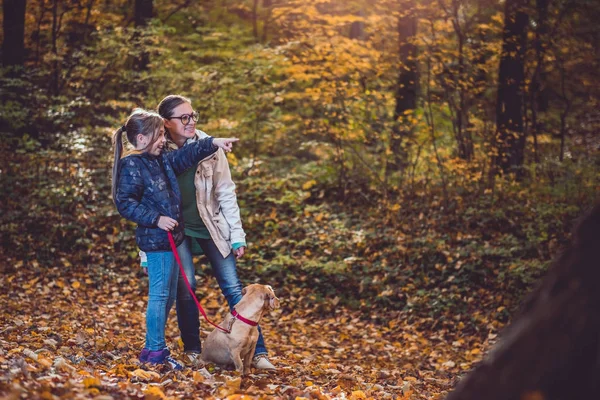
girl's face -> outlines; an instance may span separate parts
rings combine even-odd
[[[165,120],[165,128],[167,128],[173,141],[179,144],[190,138],[194,137],[196,124],[192,116],[195,113],[190,103],[185,102],[174,108],[171,118]],[[183,115],[183,120],[187,120],[187,124],[183,125],[182,117]]]
[[[154,142],[148,150],[148,153],[155,156],[159,156],[162,152],[166,141],[165,135],[165,131],[164,127],[161,127],[158,136],[157,140]]]

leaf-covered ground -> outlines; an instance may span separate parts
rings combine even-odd
[[[461,331],[423,331],[403,313],[393,314],[384,327],[370,321],[378,319],[376,313],[369,315],[335,306],[336,300],[331,301],[332,309],[324,313],[311,306],[311,292],[276,288],[283,306],[266,316],[262,324],[272,360],[280,369],[275,373],[255,373],[242,379],[233,371],[222,370],[209,365],[206,370],[187,369],[182,372],[167,371],[138,364],[137,355],[143,344],[147,278],[133,267],[125,267],[112,271],[72,264],[63,259],[63,265],[45,269],[17,262],[12,273],[0,275],[2,313],[0,317],[0,394],[12,398],[185,398],[252,399],[270,398],[293,399],[367,398],[380,399],[422,399],[441,398],[455,383],[458,377],[476,361],[489,343],[473,336],[461,336]],[[224,300],[211,276],[201,275],[199,279],[199,296],[209,315],[219,322],[225,314]],[[182,351],[173,309],[168,323],[167,340],[176,357]]]
[[[369,208],[357,200],[341,204],[328,199],[324,189],[305,183],[302,173],[291,176],[256,167],[248,177],[236,168],[242,215],[250,239],[248,253],[238,264],[243,283],[258,282],[272,284],[283,306],[266,317],[262,324],[272,360],[280,369],[274,373],[258,373],[242,379],[233,372],[209,366],[207,370],[171,372],[139,365],[136,358],[143,344],[147,280],[138,267],[133,227],[118,215],[110,201],[108,140],[86,152],[2,152],[8,156],[0,159],[1,204],[0,231],[3,243],[3,270],[0,279],[0,395],[9,398],[195,398],[440,399],[488,349],[522,297],[567,236],[571,222],[589,200],[585,195],[534,198],[526,191],[509,191],[473,198],[469,205],[446,211],[435,197],[410,195],[387,208],[380,202]],[[199,268],[199,298],[214,321],[222,321],[227,309],[214,279]],[[176,357],[182,352],[174,309],[168,324],[167,341]]]

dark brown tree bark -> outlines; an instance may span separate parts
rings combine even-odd
[[[484,360],[462,380],[446,400],[515,400],[530,399],[561,400],[600,399],[600,204],[599,202],[576,228],[569,246],[550,268],[546,276],[526,301],[522,310],[503,334],[501,340]]]
[[[364,40],[365,38],[364,26],[364,22],[362,21],[356,21],[351,24],[350,31],[350,39]],[[362,9],[359,13],[359,16],[362,17],[364,16],[364,13]]]
[[[560,116],[560,148],[559,159],[561,162],[564,160],[565,150],[565,141],[566,135],[567,125],[566,121],[571,109],[572,105],[572,101],[569,97],[567,91],[566,84],[567,74],[565,66],[565,61],[558,57],[557,62],[557,68],[560,73],[560,89],[561,89],[559,97],[562,102],[564,103],[564,107],[561,111]]]
[[[403,157],[402,144],[403,136],[408,135],[408,129],[401,127],[407,111],[415,110],[417,105],[418,82],[417,55],[417,47],[412,41],[417,32],[417,20],[411,8],[415,5],[411,2],[402,1],[409,11],[398,20],[399,49],[400,67],[395,95],[394,126],[390,143],[390,147],[392,154],[388,162],[388,166],[387,170],[391,173],[398,171],[401,167]]]
[[[58,6],[58,0],[53,0],[52,5],[52,17],[51,38],[52,52],[54,55],[54,61],[53,61],[51,85],[50,90],[52,95],[57,96],[58,94],[59,81],[60,77],[59,71],[58,50],[57,42],[58,42],[59,25]]]
[[[135,0],[134,11],[134,22],[136,27],[142,27],[146,26],[149,21],[153,16],[153,0]]]
[[[2,55],[2,65],[6,67],[11,66],[23,66],[25,59],[24,32],[25,28],[25,20],[26,0],[4,0],[3,5],[3,32]]]
[[[135,0],[134,11],[134,22],[136,28],[142,28],[146,26],[153,16],[153,0]],[[149,62],[149,54],[144,51],[137,61],[136,64],[138,70],[147,70]]]
[[[534,45],[536,56],[536,63],[529,88],[529,104],[531,112],[531,131],[534,141],[534,154],[535,162],[539,163],[538,145],[537,134],[539,129],[538,116],[538,111],[544,111],[547,107],[547,102],[542,94],[545,81],[544,67],[543,63],[545,51],[544,44],[547,39],[548,27],[548,9],[550,0],[536,0],[536,8],[537,12],[536,21],[536,27]]]
[[[501,59],[500,61],[496,113],[496,123],[498,154],[496,164],[505,172],[519,172],[524,160],[525,135],[523,120],[524,88],[524,62],[527,40],[527,27],[529,18],[525,10],[527,0],[506,0],[505,7],[505,21]]]

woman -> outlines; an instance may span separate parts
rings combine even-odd
[[[242,299],[242,285],[237,275],[235,259],[243,256],[246,248],[245,235],[242,225],[235,190],[226,156],[222,150],[218,150],[215,154],[200,161],[197,168],[191,168],[177,177],[182,197],[184,226],[189,249],[198,248],[207,256],[218,283],[231,309]],[[164,119],[170,148],[174,150],[207,137],[207,133],[194,129],[199,116],[192,108],[190,100],[180,95],[169,95],[159,103],[158,112]],[[201,348],[199,333],[199,312],[186,286],[182,276],[179,277],[176,306],[179,326],[184,347],[186,363],[198,366]],[[254,368],[269,370],[276,369],[268,358],[263,336],[259,326],[259,336],[252,364]],[[194,292],[196,288],[192,251],[179,253],[185,272]]]

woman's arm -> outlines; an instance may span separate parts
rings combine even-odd
[[[237,198],[235,190],[236,186],[232,179],[229,164],[225,153],[220,151],[218,159],[214,171],[215,195],[221,207],[221,211],[223,216],[229,224],[231,235],[230,239],[232,244],[243,244],[245,248],[245,233],[243,229]]]
[[[145,227],[157,227],[158,221],[161,215],[156,211],[151,209],[141,203],[144,190],[144,185],[139,165],[134,158],[130,156],[120,160],[120,166],[119,179],[117,187],[115,203],[120,214],[125,218]]]

